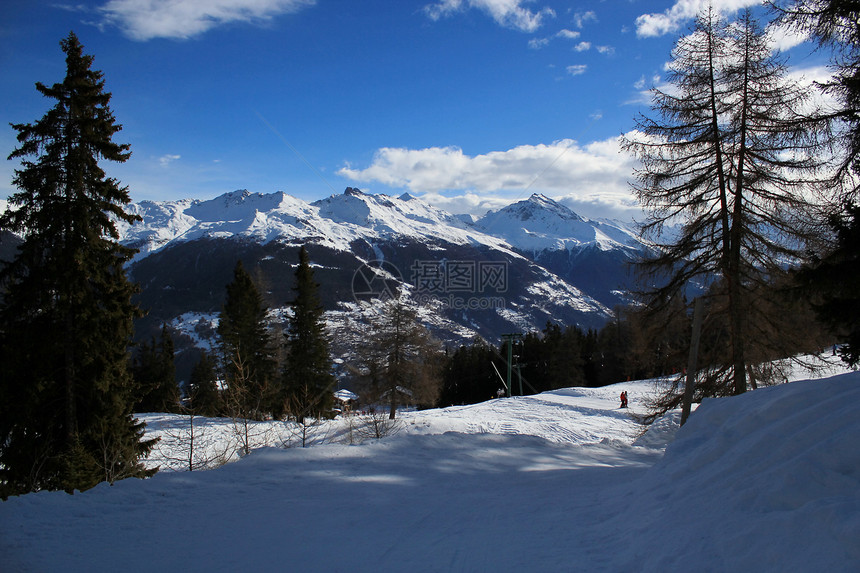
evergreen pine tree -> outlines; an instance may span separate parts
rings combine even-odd
[[[806,295],[812,298],[815,310],[823,322],[828,325],[843,344],[838,351],[845,362],[854,367],[860,364],[860,206],[849,206],[845,217],[833,216],[830,222],[837,236],[836,246],[822,258],[816,260],[798,273]]]
[[[44,489],[84,489],[101,481],[150,475],[138,460],[150,450],[154,441],[142,441],[144,425],[132,417],[133,383],[128,371],[128,349],[132,335],[132,319],[140,312],[130,300],[135,288],[127,279],[123,266],[134,252],[118,244],[115,221],[135,222],[122,208],[130,201],[127,190],[100,169],[99,160],[123,162],[129,157],[128,146],[115,143],[111,139],[120,129],[109,107],[110,94],[104,91],[103,73],[91,69],[92,57],[85,54],[74,32],[61,42],[67,68],[65,80],[49,87],[37,82],[36,90],[57,103],[36,124],[14,124],[20,145],[9,157],[22,160],[12,183],[20,190],[9,198],[13,208],[0,217],[0,231],[12,231],[25,238],[14,260],[0,270],[0,469],[0,496]]]
[[[774,2],[781,13],[781,22],[811,35],[821,46],[832,49],[832,64],[835,74],[822,88],[839,103],[832,115],[842,126],[835,131],[836,138],[833,147],[839,151],[838,165],[831,182],[841,193],[840,200],[833,205],[838,212],[830,216],[831,226],[837,235],[836,244],[823,259],[811,261],[812,271],[801,271],[801,278],[809,285],[821,291],[818,309],[821,318],[847,343],[842,349],[843,360],[854,365],[860,363],[860,294],[860,274],[857,254],[860,242],[860,24],[860,3],[853,0],[792,0],[787,2]]]
[[[318,292],[319,284],[314,281],[314,275],[306,248],[302,246],[299,253],[299,262],[296,272],[295,298],[291,305],[293,312],[289,319],[287,332],[288,358],[284,371],[285,404],[291,415],[301,418],[312,416],[318,417],[331,411],[333,404],[333,392],[335,381],[333,374],[328,338],[325,331],[324,311]]]
[[[153,336],[150,344],[142,343],[132,367],[132,371],[138,395],[135,405],[135,412],[178,412],[180,399],[179,387],[176,382],[174,343],[168,327],[164,323],[158,340]]]
[[[190,407],[197,415],[208,416],[217,416],[221,414],[222,406],[217,384],[217,378],[214,359],[207,353],[203,353],[200,359],[192,369],[189,382],[190,392],[189,391]]]
[[[242,264],[239,260],[234,270],[234,279],[226,288],[226,300],[221,312],[217,331],[220,338],[229,398],[227,405],[237,417],[249,418],[260,418],[274,407],[273,390],[276,367],[266,323],[267,309],[254,283]]]

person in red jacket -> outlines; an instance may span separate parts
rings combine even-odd
[[[628,404],[627,392],[623,391],[621,394],[620,398],[621,400],[621,404],[620,408],[627,408]]]

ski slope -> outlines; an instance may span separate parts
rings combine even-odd
[[[531,397],[491,400],[482,404],[405,413],[398,434],[350,446],[344,425],[325,429],[328,444],[307,448],[260,447],[238,461],[210,471],[185,472],[163,471],[150,480],[127,480],[70,496],[61,492],[42,492],[0,502],[0,569],[7,571],[241,571],[264,569],[288,571],[860,571],[860,418],[855,413],[860,394],[860,372],[760,389],[738,397],[706,400],[679,431],[673,413],[642,436],[628,413],[618,409],[618,394],[627,389],[634,414],[653,387],[644,381],[596,389],[565,389]],[[151,414],[152,433],[179,428],[177,418]],[[220,422],[206,419],[206,428],[214,429]]]

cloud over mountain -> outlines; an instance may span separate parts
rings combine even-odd
[[[593,204],[597,200],[605,206],[615,206],[627,212],[632,199],[628,184],[632,177],[635,160],[620,149],[619,137],[583,145],[568,139],[546,144],[516,146],[511,149],[470,156],[457,147],[434,147],[421,149],[383,148],[377,151],[371,164],[363,169],[346,166],[338,174],[358,183],[377,183],[400,188],[408,188],[411,192],[449,198],[453,195],[463,195],[460,207],[475,202],[475,194],[491,194],[513,198],[536,191],[577,204]]]

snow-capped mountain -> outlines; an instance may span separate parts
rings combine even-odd
[[[534,194],[530,198],[489,213],[475,223],[475,227],[488,234],[504,239],[517,251],[555,274],[564,281],[589,294],[609,308],[630,303],[629,292],[632,282],[630,264],[649,249],[638,237],[637,233],[627,225],[610,219],[592,220],[580,216],[568,208],[542,195]]]
[[[149,311],[149,326],[196,316],[208,317],[219,311],[235,262],[240,259],[256,278],[271,309],[284,308],[292,299],[293,274],[299,245],[307,246],[331,321],[351,321],[374,284],[402,283],[423,306],[422,317],[441,337],[460,342],[478,334],[494,342],[502,333],[541,329],[550,321],[597,328],[612,316],[611,306],[623,300],[625,264],[644,248],[630,229],[616,222],[587,220],[540,194],[475,220],[443,211],[407,194],[397,197],[367,194],[349,187],[344,193],[309,203],[283,193],[261,194],[240,190],[205,201],[140,202],[127,209],[143,219],[138,224],[118,226],[122,242],[139,250],[130,267],[130,274],[141,286],[140,304]]]
[[[407,194],[394,198],[383,195],[370,195],[353,188],[347,188],[346,192],[310,204],[284,193],[261,194],[238,190],[207,201],[187,200],[172,202],[144,201],[130,206],[129,211],[143,218],[143,222],[133,225],[121,224],[120,233],[123,242],[140,250],[136,261],[170,244],[204,238],[245,238],[264,244],[273,241],[311,242],[341,251],[349,251],[356,240],[375,241],[404,237],[421,241],[443,241],[459,245],[476,243],[503,250],[511,249],[503,240],[470,227],[460,219]]]
[[[643,247],[634,231],[617,221],[605,220],[592,220],[581,217],[568,208],[540,194],[533,194],[529,199],[509,205],[497,211],[491,211],[475,223],[475,227],[487,234],[505,239],[510,245],[523,252],[537,253],[547,250],[574,250],[592,246],[604,250],[620,249],[638,252]]]

